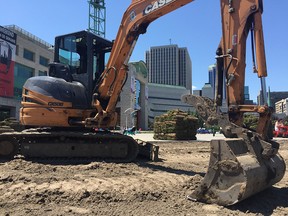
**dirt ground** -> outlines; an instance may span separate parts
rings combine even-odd
[[[270,188],[247,199],[233,206],[226,207],[190,201],[186,198],[200,182],[206,171],[209,159],[209,141],[182,141],[180,142],[163,142],[157,143],[160,147],[160,162],[149,162],[142,160],[127,164],[115,163],[108,163],[100,161],[78,161],[73,164],[66,161],[57,161],[53,163],[45,161],[36,162],[19,159],[0,163],[0,215],[12,216],[35,215],[116,215],[135,215],[139,216],[162,215],[288,215],[288,176],[287,171],[281,182]],[[280,152],[288,165],[288,139],[279,141],[281,145]]]

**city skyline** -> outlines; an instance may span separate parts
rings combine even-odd
[[[132,62],[144,60],[145,56],[145,52],[149,47],[165,45],[170,43],[177,44],[181,47],[187,47],[193,62],[193,84],[197,89],[201,88],[207,79],[206,71],[208,66],[215,61],[215,52],[221,38],[221,29],[220,6],[219,1],[211,1],[208,8],[206,1],[193,1],[193,2],[177,10],[158,19],[149,26],[146,34],[140,36],[130,60]],[[13,12],[11,15],[11,10],[3,10],[1,16],[1,26],[15,24],[28,31],[51,44],[54,44],[54,37],[60,35],[70,33],[88,28],[88,5],[87,1],[76,1],[71,4],[71,1],[66,0],[58,1],[57,6],[40,1],[33,0],[25,1],[16,1],[13,0],[5,2],[5,8],[11,8]],[[285,64],[288,57],[286,38],[287,29],[283,28],[283,23],[288,17],[286,10],[288,5],[288,1],[284,0],[278,0],[277,4],[272,1],[264,0],[263,24],[268,73],[267,82],[267,87],[271,87],[271,91],[287,91],[286,79],[280,79],[286,76],[287,70]],[[123,0],[120,5],[112,1],[106,1],[107,14],[106,25],[106,35],[107,39],[111,40],[115,39],[120,23],[122,17],[131,0]],[[250,98],[255,101],[260,90],[260,82],[257,78],[257,75],[253,73],[249,40],[248,37],[247,52],[246,81],[245,85],[250,86]],[[43,15],[44,8],[46,12],[53,11],[53,16]]]

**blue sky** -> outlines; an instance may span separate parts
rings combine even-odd
[[[208,82],[208,66],[215,62],[215,51],[219,43],[221,36],[220,1],[214,0],[197,0],[177,10],[158,19],[149,26],[146,34],[140,36],[130,61],[134,61],[145,60],[145,51],[152,46],[167,45],[171,43],[176,44],[180,47],[187,47],[192,61],[192,83],[197,89],[201,89],[205,82]],[[11,0],[1,4],[0,25],[6,25],[15,24],[53,45],[55,36],[81,30],[88,28],[88,5],[87,0],[52,0],[48,1],[30,0]],[[263,24],[268,72],[268,76],[266,80],[267,87],[270,87],[271,91],[288,91],[288,82],[287,80],[288,68],[287,64],[288,60],[288,15],[287,11],[288,5],[288,0],[263,0],[264,4]],[[122,16],[128,6],[132,0],[113,1],[107,0],[106,3],[107,10],[106,27],[106,38],[111,40],[115,39]],[[250,40],[247,44],[246,76],[245,83],[249,86],[250,94],[250,98],[255,101],[260,88],[260,81],[252,71],[251,61]]]

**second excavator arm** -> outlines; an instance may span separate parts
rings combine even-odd
[[[267,71],[264,44],[262,21],[263,4],[261,0],[243,0],[239,1],[227,0],[221,0],[222,34],[222,38],[216,53],[217,70],[216,81],[215,105],[210,102],[204,102],[200,106],[202,98],[192,97],[193,101],[188,95],[184,100],[199,109],[199,113],[203,110],[211,110],[210,114],[203,114],[204,119],[208,124],[212,124],[216,123],[220,125],[226,137],[235,137],[237,132],[231,132],[231,128],[235,128],[231,124],[239,127],[243,127],[243,121],[244,113],[254,112],[259,114],[259,119],[256,131],[264,140],[269,140],[267,133],[272,112],[270,108],[266,105],[244,105],[244,92],[245,80],[246,58],[246,42],[250,30],[251,33],[253,57],[256,49],[256,62],[253,62],[255,72],[259,78],[263,78],[267,76]],[[227,119],[223,120],[223,116],[214,116],[216,108],[222,106],[223,98],[225,99],[228,106]],[[207,106],[211,108],[206,109]],[[226,97],[223,97],[224,93]]]
[[[255,112],[259,113],[259,120],[257,130],[256,128],[257,133],[261,135],[263,139],[268,140],[267,132],[271,115],[270,109],[266,106],[244,105],[245,67],[246,69],[246,42],[249,31],[251,31],[252,45],[252,50],[256,49],[256,60],[257,64],[253,61],[254,68],[254,72],[257,73],[259,78],[266,77],[267,75],[267,71],[265,54],[262,21],[263,4],[262,0],[246,1],[225,1],[221,0],[222,28],[223,35],[218,52],[218,63],[222,60],[224,71],[220,70],[218,76],[222,76],[223,72],[226,78],[227,98],[227,103],[229,106],[229,117],[230,121],[240,126],[243,126],[243,116],[245,112]]]
[[[182,97],[183,101],[195,107],[200,117],[209,125],[218,124],[221,128],[226,138],[222,140],[212,140],[210,144],[211,148],[209,168],[201,184],[192,194],[188,196],[189,199],[224,205],[231,205],[240,201],[274,184],[282,179],[285,172],[285,163],[282,157],[278,154],[279,144],[269,138],[267,134],[269,124],[272,112],[267,105],[260,106],[256,105],[244,105],[244,91],[246,60],[246,42],[249,31],[252,30],[253,47],[256,51],[256,56],[257,64],[255,63],[254,71],[262,78],[267,76],[264,42],[261,17],[263,10],[262,0],[220,0],[221,6],[222,28],[222,39],[216,53],[217,64],[216,87],[216,96],[214,101],[208,98],[192,95],[187,95]],[[244,113],[252,113],[250,112],[258,113],[259,118],[256,132],[243,126],[243,121]],[[221,103],[223,98],[225,98],[228,106],[228,111],[221,109]],[[227,97],[223,97],[225,91]]]

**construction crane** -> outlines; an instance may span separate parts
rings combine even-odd
[[[105,1],[103,0],[88,0],[89,6],[89,25],[88,30],[104,38],[105,38],[106,24],[106,12]]]

